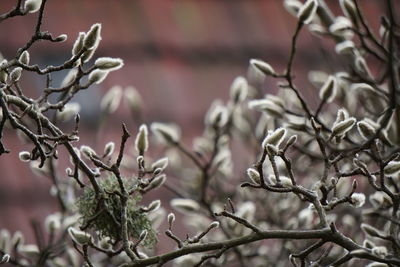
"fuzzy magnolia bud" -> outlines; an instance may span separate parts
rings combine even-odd
[[[68,227],[68,232],[70,236],[73,240],[76,243],[80,245],[86,245],[92,241],[92,236],[87,233],[76,229],[72,227]]]
[[[47,217],[45,220],[45,226],[46,230],[50,233],[56,231],[54,230],[58,230],[61,226],[60,216],[56,214],[52,214],[48,216]]]
[[[23,245],[18,248],[18,252],[25,256],[29,258],[38,256],[40,252],[39,251],[39,247],[38,249],[37,245],[31,244],[27,244],[29,245]]]
[[[18,61],[23,64],[28,65],[30,60],[30,55],[28,51],[26,49],[20,56]]]
[[[365,203],[365,198],[366,198],[364,194],[362,193],[353,193],[351,196],[351,204],[357,208],[362,207]]]
[[[200,208],[199,204],[195,201],[191,199],[188,199],[179,198],[171,200],[170,205],[177,210],[183,213],[189,213],[198,211]]]
[[[57,42],[63,42],[67,40],[68,38],[69,37],[65,34],[62,34],[58,36],[55,38],[56,43]]]
[[[341,42],[336,45],[335,48],[336,53],[341,55],[350,54],[354,51],[355,47],[355,45],[353,41],[347,40],[342,42]]]
[[[10,259],[10,255],[8,254],[4,254],[0,260],[0,264],[8,263]]]
[[[106,113],[106,114],[110,114],[116,111],[120,103],[122,95],[122,87],[120,86],[114,86],[109,89],[109,90],[103,97],[100,106],[102,111]]]
[[[353,1],[354,0],[340,0],[340,5],[344,14],[346,15],[346,17],[350,18],[353,22],[357,20],[357,10],[355,5]]]
[[[248,168],[247,171],[247,175],[252,181],[253,182],[257,184],[260,184],[261,180],[260,182],[260,176],[259,172],[252,168]]]
[[[156,122],[151,124],[151,129],[153,133],[154,134],[162,141],[166,142],[167,143],[175,143],[179,142],[180,138],[180,133],[179,128],[178,128],[174,125],[162,123],[158,123]]]
[[[38,11],[39,10],[42,3],[42,0],[26,0],[25,3],[24,8],[26,12],[30,13],[34,13]]]
[[[284,0],[284,2],[283,4],[285,9],[292,15],[296,17],[299,11],[302,6],[302,3],[300,1],[296,0]]]
[[[143,124],[143,125],[140,126],[139,131],[136,137],[135,142],[135,148],[139,155],[143,155],[148,149],[149,144],[148,139],[148,131],[147,126]]]
[[[332,136],[342,136],[348,132],[353,127],[356,122],[356,119],[354,118],[349,118],[334,124],[332,128]]]
[[[167,217],[168,224],[171,225],[172,225],[172,224],[175,220],[175,214],[173,213],[169,213]]]
[[[227,108],[221,105],[216,105],[211,111],[209,115],[208,121],[212,126],[221,128],[222,127],[227,123],[228,119],[228,113]]]
[[[153,179],[149,185],[148,188],[145,189],[149,190],[156,189],[160,187],[165,183],[166,179],[166,175],[165,174],[161,174],[163,175],[160,175]]]
[[[11,72],[10,75],[10,79],[12,83],[14,83],[18,81],[19,81],[20,78],[22,73],[22,68],[20,67],[16,67],[18,68],[14,68]]]
[[[126,88],[124,92],[124,99],[126,104],[130,109],[132,112],[136,112],[140,110],[143,102],[141,97],[137,90],[134,87],[130,86]]]
[[[263,73],[268,76],[277,74],[276,73],[274,69],[273,69],[271,65],[261,60],[257,59],[251,59],[250,62],[251,65],[255,67],[255,68]]]
[[[160,208],[161,204],[161,201],[159,200],[154,200],[156,201],[152,201],[148,206],[146,210],[148,212],[156,211],[156,210]]]
[[[218,228],[220,224],[218,221],[213,221],[210,225],[209,227],[212,228]]]
[[[335,97],[337,93],[337,81],[335,77],[331,75],[326,81],[321,88],[319,94],[320,99],[329,103],[332,102]]]
[[[101,39],[101,24],[99,23],[95,23],[97,24],[92,25],[88,32],[87,33],[83,41],[83,45],[86,49],[90,50],[96,48]]]
[[[104,80],[107,76],[109,73],[109,71],[102,70],[98,70],[98,69],[91,72],[88,79],[91,84],[99,84],[104,81]]]
[[[371,124],[365,120],[361,121],[360,120],[357,124],[357,128],[361,136],[366,140],[373,137],[375,135],[376,131],[375,127]]]
[[[287,130],[284,128],[279,128],[272,132],[272,130],[265,138],[262,143],[262,147],[265,149],[268,144],[276,147],[280,147],[279,146],[284,139],[286,135]]]
[[[96,152],[90,147],[85,145],[82,145],[80,149],[80,150],[83,154],[84,155],[89,159],[96,156]]]
[[[104,157],[107,157],[111,155],[114,151],[115,147],[115,143],[113,142],[108,142],[105,146],[104,153]]]
[[[31,156],[30,152],[26,151],[23,151],[19,153],[19,159],[24,162],[29,162],[31,160]]]
[[[74,56],[78,54],[83,48],[83,42],[85,38],[86,34],[84,32],[80,32],[77,39],[75,40],[72,51],[72,55]]]
[[[124,65],[123,60],[119,58],[101,57],[102,58],[98,58],[95,62],[95,67],[99,68],[97,69],[112,71],[120,69]]]
[[[388,163],[384,169],[384,174],[387,175],[393,175],[399,172],[400,170],[400,161],[392,161]]]
[[[361,229],[367,234],[372,237],[378,237],[382,235],[382,234],[379,230],[372,226],[364,223],[361,224]]]
[[[234,103],[236,104],[241,102],[247,97],[248,91],[248,85],[247,81],[244,77],[240,76],[236,78],[235,79],[232,84],[230,90],[230,96]]]
[[[300,22],[301,22],[304,24],[308,24],[312,21],[314,17],[318,6],[318,2],[315,0],[307,0],[304,4],[300,9],[297,15],[298,18]]]
[[[259,100],[255,100],[249,101],[248,106],[250,109],[254,109],[260,111],[264,111],[271,115],[275,117],[282,117],[284,111],[283,107],[278,104],[270,99],[257,99]]]
[[[81,107],[79,103],[74,103],[70,102],[72,103],[68,103],[64,106],[62,111],[58,111],[56,114],[56,116],[57,120],[62,121],[67,121],[71,119],[75,116],[80,112]]]
[[[169,161],[169,159],[165,157],[163,158],[162,158],[154,162],[151,166],[152,171],[153,170],[158,169],[164,170],[168,165]]]

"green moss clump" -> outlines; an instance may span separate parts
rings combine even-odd
[[[143,230],[147,230],[148,233],[146,238],[143,243],[145,246],[150,248],[154,246],[157,241],[156,231],[152,227],[151,223],[146,214],[141,211],[139,203],[142,197],[140,193],[133,193],[127,201],[127,226],[129,239],[130,238],[138,239]],[[106,194],[106,198],[105,202],[108,212],[104,211],[99,215],[89,224],[89,228],[99,232],[100,237],[109,237],[114,240],[118,241],[122,239],[120,228],[115,223],[112,217],[113,216],[117,222],[121,223],[121,202],[120,197],[116,194]],[[89,220],[94,216],[96,212],[97,202],[95,196],[95,192],[92,187],[87,186],[84,191],[82,196],[78,198],[76,204],[81,217],[81,221],[82,225],[86,225]],[[117,180],[113,175],[103,179],[98,184],[107,192],[111,192],[120,191],[119,185]],[[125,178],[123,181],[126,188],[131,188],[134,186],[133,181],[129,181]]]

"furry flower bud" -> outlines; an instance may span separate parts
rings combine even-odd
[[[307,0],[300,9],[297,15],[298,18],[300,22],[301,22],[304,24],[308,24],[312,21],[314,17],[318,6],[318,2],[315,0]]]
[[[26,49],[20,56],[18,60],[21,63],[25,65],[28,65],[30,61],[30,55],[28,51]]]
[[[83,41],[83,45],[86,49],[90,50],[96,48],[101,39],[101,24],[99,23],[95,23],[97,24],[92,25],[88,32],[87,32],[85,37]]]
[[[87,233],[76,229],[72,227],[68,227],[68,232],[70,236],[73,240],[76,243],[80,245],[86,245],[92,241],[92,239],[91,235]]]
[[[319,96],[321,100],[325,101],[328,103],[332,102],[335,97],[337,93],[337,81],[335,77],[331,75],[326,81],[321,88],[319,92]]]
[[[95,62],[95,67],[99,68],[97,69],[112,71],[120,69],[124,65],[123,60],[119,58],[101,57],[102,58],[98,58]]]
[[[31,153],[27,151],[23,151],[19,153],[19,159],[24,162],[29,162],[31,159]]]
[[[271,65],[261,60],[257,59],[251,59],[250,61],[250,65],[254,66],[255,68],[263,73],[268,76],[277,74],[276,73],[274,69],[273,69]]]
[[[356,119],[352,117],[353,118],[349,118],[334,124],[332,128],[332,136],[341,136],[345,134],[350,130],[351,130],[355,123],[356,123]]]
[[[22,73],[22,68],[20,67],[16,67],[18,68],[14,68],[11,72],[10,75],[10,79],[12,83],[14,83],[18,81],[19,81],[20,78]]]
[[[366,198],[364,194],[362,193],[353,193],[351,197],[351,204],[357,208],[362,207],[365,203],[365,198]]]
[[[393,175],[399,172],[400,170],[400,161],[391,161],[385,166],[384,170],[384,174],[387,175]]]
[[[257,184],[260,184],[261,183],[260,179],[260,175],[259,172],[252,168],[248,168],[247,171],[247,175],[252,181],[253,182]]]
[[[175,143],[179,142],[181,136],[180,135],[180,131],[178,127],[177,129],[177,126],[171,124],[159,123],[155,122],[151,124],[151,129],[153,133],[154,134],[162,141],[166,143]]]
[[[248,85],[247,81],[244,77],[240,76],[238,77],[236,77],[231,86],[230,91],[230,96],[233,102],[233,103],[237,104],[241,102],[247,97],[248,91]]]
[[[198,211],[200,208],[199,204],[195,201],[191,199],[176,198],[176,199],[171,200],[170,205],[177,210],[183,213],[189,213]]]
[[[25,3],[24,8],[26,12],[30,13],[34,13],[38,11],[39,10],[42,3],[42,0],[26,0]]]
[[[115,112],[119,105],[122,97],[122,87],[120,86],[112,86],[108,91],[103,97],[100,104],[101,110],[107,114],[111,114],[111,113]]]
[[[75,56],[83,49],[84,44],[83,44],[86,34],[84,32],[80,32],[77,38],[74,43],[72,51],[72,55]]]
[[[97,70],[99,69],[92,71],[89,76],[89,80],[90,84],[99,84],[104,81],[107,76],[109,73],[109,71],[101,70]]]
[[[375,135],[376,131],[375,127],[370,123],[365,120],[364,120],[357,122],[357,128],[361,136],[366,140],[367,140]]]
[[[108,142],[105,146],[104,153],[104,157],[107,157],[111,155],[114,151],[115,147],[115,143],[113,142]]]
[[[282,128],[279,128],[274,131],[269,132],[267,136],[265,138],[262,143],[262,147],[265,149],[268,144],[274,146],[279,147],[279,146],[284,139],[286,135],[287,131],[286,129],[281,127]]]
[[[135,142],[135,148],[139,155],[143,155],[148,149],[149,144],[148,139],[148,131],[147,126],[143,124],[143,125],[140,126],[139,131],[136,137]]]

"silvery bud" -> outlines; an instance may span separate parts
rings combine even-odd
[[[343,12],[346,16],[346,17],[350,18],[353,22],[357,20],[357,12],[356,7],[353,1],[354,0],[340,0],[340,5]]]
[[[151,129],[154,135],[155,135],[162,141],[166,143],[176,143],[180,141],[181,136],[179,128],[175,125],[171,124],[159,123],[155,122],[151,124]]]
[[[384,170],[384,174],[387,175],[393,175],[399,172],[400,170],[400,161],[391,161],[385,166]]]
[[[153,179],[149,185],[146,189],[146,190],[150,191],[148,190],[156,189],[160,187],[165,183],[166,179],[166,175],[165,174],[161,174],[163,175],[160,175]]]
[[[99,70],[93,70],[89,75],[89,80],[90,84],[99,84],[104,81],[104,80],[107,76],[109,73],[109,71]]]
[[[122,87],[120,86],[112,86],[108,91],[103,97],[100,104],[101,110],[107,114],[110,114],[116,111],[120,103],[122,95]]]
[[[28,245],[23,245],[18,248],[18,252],[27,257],[30,258],[38,256],[40,254],[39,249],[36,244],[26,244]]]
[[[83,49],[83,42],[85,38],[86,34],[84,32],[80,32],[77,38],[74,43],[72,51],[72,55],[75,56]]]
[[[253,100],[248,102],[248,105],[249,109],[254,109],[260,111],[264,111],[271,115],[271,116],[278,117],[278,118],[283,116],[284,112],[284,110],[281,106],[274,102],[269,99],[260,99],[256,100]]]
[[[337,81],[335,77],[331,75],[326,81],[321,88],[319,92],[319,95],[320,99],[328,103],[332,102],[335,97],[337,93]]]
[[[45,220],[45,226],[46,230],[50,233],[56,231],[54,230],[58,230],[61,226],[60,216],[57,214],[52,214],[48,216],[47,216]]]
[[[96,60],[94,65],[99,69],[104,70],[112,71],[120,69],[124,65],[123,60],[119,58],[101,57]]]
[[[11,246],[17,248],[22,245],[24,244],[25,240],[23,235],[21,231],[16,231],[12,237],[11,242]]]
[[[72,227],[68,227],[68,232],[70,236],[73,240],[76,243],[80,245],[86,245],[92,242],[92,238],[90,234],[87,233],[76,229]]]
[[[211,111],[209,114],[209,116],[208,120],[210,124],[211,125],[215,127],[221,128],[226,125],[226,124],[228,120],[228,113],[227,108],[221,105],[216,105]]]
[[[354,61],[355,68],[358,72],[365,75],[369,77],[373,77],[372,76],[366,61],[363,57],[359,56],[358,56],[356,57],[355,58],[355,63]]]
[[[329,28],[329,31],[333,34],[339,36],[343,36],[349,38],[351,38],[353,34],[351,30],[348,30],[352,27],[352,23],[351,22],[348,18],[341,16],[337,17],[336,16],[334,23],[331,24]]]
[[[272,75],[276,75],[276,73],[274,69],[273,69],[271,65],[261,60],[257,59],[251,59],[250,61],[250,65],[254,66],[255,68],[263,73],[268,76]]]
[[[283,4],[285,9],[292,15],[296,17],[299,11],[302,6],[302,3],[300,1],[296,0],[285,0]]]
[[[230,91],[230,96],[234,103],[236,104],[241,102],[247,97],[248,91],[248,85],[247,81],[244,77],[240,76],[238,77],[236,77],[231,86]]]
[[[353,53],[355,46],[354,42],[350,40],[346,40],[346,41],[341,42],[337,44],[336,44],[335,48],[335,52],[338,54],[342,55],[349,54]]]
[[[365,120],[364,120],[357,122],[357,128],[361,136],[366,140],[370,139],[371,138],[375,135],[376,131],[375,127],[370,123]]]
[[[146,210],[146,212],[151,212],[155,211],[160,208],[161,204],[161,201],[159,200],[154,200],[156,201],[152,201],[148,206]]]
[[[213,221],[210,225],[209,227],[212,228],[218,228],[220,224],[218,221]]]
[[[83,41],[83,45],[86,49],[90,50],[98,46],[99,41],[100,43],[101,37],[101,24],[99,23],[95,23],[97,24],[92,25],[88,32],[87,32],[85,37]]]
[[[31,159],[31,153],[27,151],[23,151],[19,153],[19,159],[24,162],[29,162]]]
[[[66,34],[62,34],[58,36],[55,38],[56,43],[57,42],[63,42],[67,40],[68,36]]]
[[[126,104],[127,104],[131,111],[136,112],[140,110],[143,102],[141,97],[137,90],[132,86],[130,86],[126,88],[124,92],[124,99]]]
[[[10,259],[10,255],[8,254],[4,254],[1,259],[0,262],[0,264],[8,263],[8,262]]]
[[[30,55],[28,51],[26,49],[20,56],[18,61],[23,64],[25,65],[29,65],[30,59]]]
[[[367,234],[372,237],[378,237],[382,235],[380,231],[374,227],[370,225],[363,223],[361,225],[361,229]]]
[[[365,203],[365,198],[366,198],[364,194],[362,193],[353,193],[351,196],[351,204],[357,208],[362,207]]]
[[[80,111],[81,107],[79,103],[70,102],[70,103],[65,104],[62,111],[57,111],[56,116],[57,120],[62,121],[67,121],[71,119],[77,115]]]
[[[104,153],[104,157],[106,157],[111,156],[111,155],[114,151],[115,147],[115,143],[113,142],[108,142],[105,146]]]
[[[82,145],[80,148],[80,150],[83,154],[85,156],[89,159],[92,157],[96,157],[97,155],[95,151],[90,147],[85,145]]]
[[[135,142],[135,148],[139,155],[143,155],[148,149],[149,144],[148,139],[148,130],[146,125],[142,124],[139,129],[139,131],[136,137]]]
[[[376,246],[374,247],[373,247],[371,251],[372,253],[373,254],[379,257],[384,258],[388,255],[388,251],[386,247],[382,246]]]
[[[171,200],[170,205],[175,209],[183,213],[190,213],[198,211],[200,209],[200,205],[195,201],[191,199],[176,198]]]
[[[170,227],[175,220],[175,214],[173,213],[169,213],[167,217],[168,225],[169,223]]]
[[[282,128],[279,128],[274,131],[269,132],[267,136],[265,138],[262,143],[262,148],[265,149],[268,144],[274,146],[279,147],[279,146],[284,139],[286,135],[287,131],[286,129],[281,127]]]
[[[42,0],[27,0],[25,1],[24,10],[28,13],[34,13],[38,11],[39,10],[42,3]]]
[[[300,9],[297,15],[298,18],[300,22],[301,22],[304,24],[309,24],[313,19],[315,15],[316,11],[318,7],[318,2],[315,0],[307,0]]]
[[[260,184],[261,183],[260,176],[259,172],[256,170],[252,168],[248,168],[247,171],[247,176],[251,179],[253,183],[258,184]]]
[[[14,68],[11,72],[10,75],[10,79],[12,83],[14,83],[18,81],[19,81],[20,78],[22,73],[22,68],[20,67],[16,67],[18,68]]]
[[[352,128],[356,122],[356,119],[352,117],[353,118],[349,118],[334,124],[332,128],[332,136],[342,136],[352,129]]]
[[[168,166],[169,160],[167,157],[163,157],[165,158],[162,158],[154,162],[151,166],[151,168],[152,170],[159,169],[163,170]]]

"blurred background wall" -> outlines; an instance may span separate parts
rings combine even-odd
[[[55,35],[68,34],[68,40],[62,44],[38,43],[30,50],[32,62],[43,66],[47,64],[59,64],[70,57],[72,45],[80,31],[87,31],[93,23],[99,22],[103,24],[102,41],[94,58],[102,56],[121,57],[125,63],[123,69],[110,74],[105,82],[80,94],[73,100],[82,103],[81,142],[94,145],[93,136],[98,135],[96,125],[102,95],[113,85],[135,86],[144,100],[143,122],[175,121],[182,127],[184,134],[190,137],[201,131],[203,116],[213,99],[218,98],[227,99],[231,82],[238,75],[246,76],[249,58],[259,58],[271,63],[278,71],[283,71],[288,57],[290,41],[296,21],[282,6],[282,0],[177,0],[49,0],[42,29],[47,30]],[[20,229],[30,234],[30,219],[43,220],[44,216],[57,208],[55,199],[48,195],[50,182],[44,178],[33,175],[27,166],[18,160],[18,151],[32,149],[22,143],[11,130],[5,136],[6,146],[12,149],[11,153],[0,157],[0,228],[7,228],[13,231]],[[333,42],[324,41],[305,32],[300,37],[295,66],[298,81],[303,81],[306,89],[310,86],[306,82],[306,71],[314,69],[330,70],[341,58],[324,52],[333,47]],[[25,44],[32,34],[37,14],[22,17],[17,17],[0,24],[0,51],[5,58],[13,58],[18,48]],[[138,125],[122,105],[107,123],[96,144],[101,147],[108,141],[113,140],[118,144],[121,123],[126,121],[131,132],[135,133]],[[373,16],[383,9],[381,0],[360,1],[372,25],[379,24],[379,17]],[[33,96],[43,89],[45,79],[26,75],[25,91]],[[277,91],[276,81],[267,79],[261,85],[266,93]],[[7,12],[16,2],[12,0],[0,0],[0,12]],[[338,1],[328,1],[336,15],[340,12]],[[65,73],[52,77],[55,84],[60,83]],[[161,197],[167,199],[172,196],[168,191]],[[304,94],[312,95],[316,91],[312,88]]]

